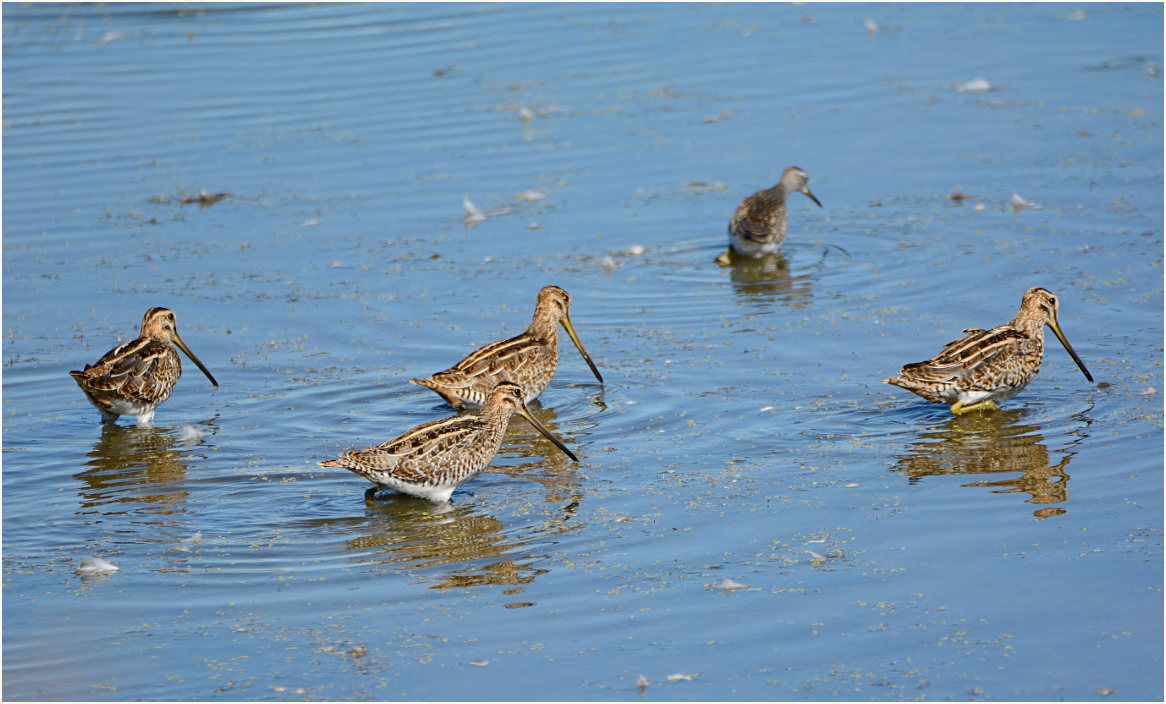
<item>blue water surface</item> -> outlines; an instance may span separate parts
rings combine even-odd
[[[1162,700],[1163,17],[1161,4],[4,4],[3,9],[3,698],[10,700],[898,700]],[[453,413],[431,392],[409,383],[527,325],[539,287],[553,283],[571,292],[573,324],[605,377],[601,386],[565,340],[557,376],[532,410],[581,457],[575,464],[517,419],[491,468],[441,505],[390,495],[366,504],[364,479],[315,463]],[[1040,377],[998,412],[958,416],[880,381],[972,328],[1007,323],[1032,285],[1058,294],[1062,328],[1096,380],[1090,384],[1051,335]],[[150,428],[105,427],[67,374],[135,335],[142,313],[156,304],[174,309],[182,337],[220,381],[215,389],[191,364]],[[718,265],[733,207],[798,164],[823,207],[795,194],[783,255],[757,264]],[[100,557],[121,568],[105,577],[74,574],[84,557]],[[491,216],[468,223],[463,198]],[[198,192],[230,195],[201,207]]]

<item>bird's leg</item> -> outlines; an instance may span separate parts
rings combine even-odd
[[[980,411],[991,410],[996,411],[1000,408],[991,400],[984,400],[964,406],[963,402],[957,402],[950,407],[950,411],[955,415],[962,415],[974,411]]]

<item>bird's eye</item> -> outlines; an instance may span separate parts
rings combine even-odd
[[[1053,306],[1057,306],[1057,301],[1055,297],[1051,296],[1050,296],[1048,300],[1049,304]]]

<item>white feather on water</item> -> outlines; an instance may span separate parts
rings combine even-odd
[[[189,444],[194,444],[201,440],[205,435],[205,431],[200,430],[189,424],[183,424],[179,430],[179,441]]]
[[[462,222],[468,225],[474,224],[485,221],[488,217],[492,216],[505,214],[511,212],[511,209],[506,207],[496,208],[484,211],[476,207],[474,203],[469,200],[468,196],[463,196],[463,206],[466,212]]]
[[[985,92],[993,89],[988,79],[978,77],[971,80],[956,85],[955,90],[959,92]]]
[[[726,578],[716,582],[711,585],[713,588],[728,591],[744,590],[748,588],[746,585],[735,581],[731,579]]]
[[[75,570],[75,574],[80,575],[110,574],[119,570],[119,567],[108,562],[101,558],[95,557],[89,557],[83,559],[80,564]]]

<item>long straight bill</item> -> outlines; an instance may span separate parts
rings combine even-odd
[[[569,316],[565,315],[561,320],[562,324],[572,341],[583,357],[597,379],[602,385],[603,379],[599,371],[589,355],[583,346],[570,320]]]
[[[528,409],[524,407],[516,410],[520,415],[528,421],[531,425],[560,449],[569,457],[577,463],[578,459],[575,454],[568,449],[563,442],[530,413]]]
[[[1089,381],[1093,383],[1093,378],[1083,363],[1062,332],[1058,324],[1054,322],[1048,325],[1054,332],[1058,339]]]
[[[175,331],[171,336],[176,345],[192,360],[211,382],[215,387],[219,385],[211,373],[192,351],[187,346],[181,339]]]

